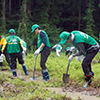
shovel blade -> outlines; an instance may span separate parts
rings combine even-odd
[[[63,81],[64,83],[68,83],[69,81],[69,75],[67,74],[63,74]]]

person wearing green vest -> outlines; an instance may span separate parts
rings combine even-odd
[[[35,56],[39,54],[40,52],[41,54],[41,58],[40,65],[42,69],[42,73],[44,81],[50,80],[49,79],[49,75],[48,70],[45,64],[49,55],[50,55],[51,50],[50,49],[51,47],[47,33],[45,31],[41,30],[40,26],[36,24],[35,24],[31,27],[32,29],[31,33],[35,32],[36,35],[38,35],[38,48],[35,52],[34,54]]]
[[[26,49],[27,51],[27,46],[26,42],[22,39],[21,39],[23,47],[22,56],[24,60],[27,58],[25,58],[27,54]]]
[[[92,70],[91,65],[92,60],[98,52],[99,50],[99,45],[95,39],[88,35],[83,32],[79,31],[73,31],[70,33],[65,31],[61,33],[60,36],[61,40],[60,43],[63,44],[67,43],[71,43],[80,51],[72,55],[70,55],[68,59],[69,59],[70,62],[73,58],[73,57],[82,55],[86,53],[86,55],[82,62],[82,67],[85,77],[85,85],[82,87],[88,87],[86,86],[90,85],[91,81],[92,81],[91,77],[93,77],[94,73]]]
[[[11,64],[10,57],[7,51],[7,43],[6,38],[2,35],[0,35],[0,55],[4,54],[7,62],[8,63],[10,68],[11,68]]]
[[[100,32],[99,34],[99,43],[100,41]]]
[[[56,48],[56,54],[59,58],[60,57],[60,53],[59,55],[60,51],[61,53],[62,47],[59,43],[55,45],[52,47],[52,49]]]
[[[75,47],[73,46],[71,47],[67,47],[66,50],[66,54],[67,56],[70,52],[70,55],[75,52]]]
[[[16,59],[18,58],[18,61],[20,65],[21,63],[25,74],[28,75],[28,73],[26,67],[26,66],[22,57],[22,53],[23,47],[22,42],[20,38],[21,37],[16,36],[15,34],[15,30],[14,29],[10,29],[9,31],[9,35],[10,36],[6,37],[7,43],[7,50],[10,56],[11,60],[11,69],[14,77],[18,76],[17,75],[16,69],[17,67],[17,63]]]

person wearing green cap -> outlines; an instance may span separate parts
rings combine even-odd
[[[59,58],[60,57],[60,53],[59,55],[60,51],[61,53],[62,47],[59,43],[55,45],[52,47],[52,49],[56,48],[56,54]]]
[[[50,80],[49,79],[49,74],[47,68],[45,64],[47,60],[48,56],[49,57],[51,50],[50,49],[51,47],[49,39],[47,33],[45,31],[41,30],[40,26],[36,24],[35,23],[32,27],[31,26],[32,30],[31,32],[35,32],[36,35],[38,35],[38,49],[36,50],[34,54],[35,56],[39,54],[40,52],[41,54],[41,58],[40,65],[42,69],[42,73],[44,81]]]
[[[27,52],[27,46],[26,42],[22,39],[21,39],[23,47],[22,56],[24,60],[27,58],[25,58],[27,54],[26,50]]]
[[[20,65],[21,63],[25,74],[28,75],[28,73],[26,67],[26,66],[22,57],[22,53],[23,49],[22,41],[21,41],[20,37],[16,36],[15,34],[15,30],[14,29],[10,29],[9,31],[9,35],[10,36],[6,37],[7,43],[7,50],[10,56],[11,60],[11,70],[14,77],[18,76],[17,75],[16,69],[17,67],[17,63],[16,59],[18,58],[18,61]]]
[[[75,55],[70,55],[68,59],[69,59],[70,62],[73,58],[73,57],[82,55],[86,53],[86,55],[82,62],[82,67],[85,77],[85,85],[82,87],[88,87],[86,86],[90,85],[91,81],[92,81],[91,77],[93,77],[94,73],[92,70],[91,65],[92,60],[98,52],[99,50],[99,45],[97,41],[93,38],[87,34],[83,33],[85,32],[77,31],[73,31],[70,33],[65,31],[61,33],[60,36],[61,39],[60,43],[63,44],[68,43],[72,43],[73,45],[74,46],[80,51],[74,54]]]
[[[70,55],[75,52],[75,47],[73,46],[71,47],[67,47],[66,50],[66,54],[67,56],[70,52]]]

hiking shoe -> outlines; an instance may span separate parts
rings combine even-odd
[[[84,86],[82,87],[85,88],[91,85],[92,79],[88,80],[90,81],[86,81]]]

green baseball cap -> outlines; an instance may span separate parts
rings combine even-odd
[[[61,33],[60,36],[61,39],[60,44],[65,44],[65,42],[66,42],[68,38],[70,33],[65,31]]]
[[[66,50],[70,50],[70,47],[67,47]]]
[[[14,29],[10,29],[9,32],[10,33],[15,33],[15,30]]]
[[[31,27],[32,29],[31,33],[34,32],[35,29],[39,27],[39,25],[35,24]]]

